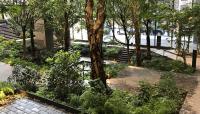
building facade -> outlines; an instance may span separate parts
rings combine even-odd
[[[200,0],[175,0],[175,9],[178,10],[182,10],[184,8],[188,7],[192,7],[194,4],[199,3],[200,3]]]

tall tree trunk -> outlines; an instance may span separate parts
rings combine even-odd
[[[3,11],[2,12],[1,14],[2,16],[3,21],[5,19]]]
[[[22,32],[23,46],[23,55],[25,58],[26,50],[26,26],[22,26]]]
[[[129,40],[126,26],[124,25],[126,24],[123,24],[124,33],[125,33],[126,44],[127,48],[127,52],[128,60],[127,61],[129,65],[131,63],[130,60],[129,46]],[[121,22],[124,23],[126,22],[124,21]]]
[[[113,17],[112,24],[112,32],[113,36],[113,40],[114,42],[116,38],[115,33],[115,22]]]
[[[190,47],[190,45],[191,35],[188,36],[187,49],[188,54],[189,53]]]
[[[178,32],[176,40],[176,49],[178,53],[178,56],[181,52],[181,48],[182,42],[181,41],[182,37],[181,34],[181,30],[182,28],[180,23],[177,23],[178,27]]]
[[[64,46],[65,51],[68,51],[70,46],[70,29],[69,20],[69,16],[67,12],[65,12],[64,17],[65,22],[64,35],[64,40],[65,48]]]
[[[94,79],[100,78],[103,83],[104,83],[105,87],[107,87],[106,80],[106,79],[103,62],[102,41],[103,43],[103,30],[105,19],[105,0],[98,0],[97,5],[97,13],[95,19],[97,20],[94,20],[93,13],[94,5],[94,1],[92,0],[86,0],[86,5],[85,9],[86,15],[86,25],[87,27],[88,37],[90,48],[91,66],[91,78]]]
[[[140,25],[140,1],[138,0],[134,0],[132,4],[133,12],[132,17],[133,15],[133,23],[135,30],[135,38],[136,52],[136,66],[141,66],[142,61],[141,60],[141,53],[140,44],[141,40]]]
[[[146,23],[146,29],[147,43],[147,59],[151,60],[151,55],[150,42],[150,29],[149,31],[150,27],[149,29],[150,20],[147,20]]]
[[[140,42],[141,42],[140,39],[141,41],[140,36],[140,24],[139,20],[135,20],[134,22],[135,32],[135,37],[136,51],[136,64],[137,66],[141,66],[141,55]]]
[[[33,31],[34,27],[34,19],[31,19],[30,24],[30,32],[31,44],[31,48],[32,56],[35,57],[35,48],[34,35]]]
[[[52,20],[49,18],[48,19],[44,19],[45,34],[46,46],[47,50],[53,50],[54,45],[53,40],[53,29],[50,23],[48,22]]]

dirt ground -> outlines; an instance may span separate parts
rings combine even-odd
[[[138,85],[140,81],[143,81],[148,82],[152,84],[158,83],[160,79],[160,75],[163,73],[161,72],[150,69],[138,67],[133,66],[129,66],[120,72],[119,73],[117,78],[114,78],[107,80],[107,82],[112,88],[116,88],[128,91],[133,92],[137,89],[139,85]],[[192,94],[194,90],[197,86],[198,82],[196,74],[198,73],[195,73],[193,77],[193,75],[180,74],[178,73],[174,75],[178,86],[181,88],[185,89],[185,90],[189,91],[190,94]]]
[[[134,67],[135,66],[130,66],[126,68],[120,72],[119,73],[117,78],[114,78],[107,80],[107,83],[113,88],[115,88],[128,91],[130,92],[134,92],[138,87],[139,80],[140,81],[145,81],[150,83],[153,84],[159,81],[160,77],[160,72],[154,71],[155,70],[150,70],[146,68]]]
[[[122,90],[128,91],[134,93],[138,89],[139,85],[138,85],[140,81],[144,81],[148,82],[152,84],[159,82],[161,73],[163,72],[156,71],[151,69],[130,66],[126,68],[119,73],[117,78],[114,78],[107,80],[107,84],[108,83],[110,87],[115,88]],[[200,82],[200,71],[198,71],[192,75],[181,74],[179,73],[175,74],[175,78],[177,85],[178,86],[183,89],[187,91],[188,91],[188,93],[186,99],[180,112],[180,114],[200,114],[200,84],[197,82]]]

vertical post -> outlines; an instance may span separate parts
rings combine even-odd
[[[193,50],[192,59],[192,66],[195,70],[196,68],[196,64],[197,54],[197,50]]]
[[[155,19],[155,28],[154,41],[154,47],[156,44],[156,37],[157,25],[157,21]]]
[[[160,48],[161,46],[161,36],[162,35],[158,34],[157,39],[157,48]]]

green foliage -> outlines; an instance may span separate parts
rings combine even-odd
[[[92,114],[103,114],[104,110],[104,105],[107,99],[107,96],[102,94],[98,92],[95,92],[90,89],[86,91],[80,96],[80,99],[82,104],[82,108],[86,110],[87,113]]]
[[[6,96],[3,91],[0,91],[0,100],[4,99]]]
[[[63,99],[67,97],[67,95],[74,93],[75,94],[81,94],[84,88],[83,86],[83,82],[81,79],[80,71],[78,66],[79,62],[80,54],[79,52],[70,53],[62,51],[58,51],[52,58],[48,58],[47,61],[50,65],[51,66],[50,68],[48,82],[48,88],[49,90],[54,92],[55,96],[56,96],[59,98]]]
[[[140,83],[140,87],[139,92],[137,98],[134,102],[135,106],[137,106],[136,110],[137,114],[142,114],[149,110],[151,110],[152,114],[156,113],[157,114],[173,114],[178,111],[177,110],[179,106],[183,101],[183,91],[178,88],[177,88],[175,80],[172,78],[174,77],[172,73],[166,73],[161,76],[161,79],[159,83],[153,86],[152,86],[148,83],[143,83],[145,82]]]
[[[7,58],[14,58],[19,56],[20,51],[21,47],[19,43],[18,43],[14,40],[7,40],[0,36],[0,45],[1,43],[0,48],[0,58],[1,60]]]
[[[19,66],[25,67],[29,67],[33,69],[37,69],[38,71],[39,67],[39,66],[34,63],[27,60],[26,60],[19,58],[8,58],[4,59],[4,62],[11,65],[12,66],[21,65]]]
[[[123,49],[119,47],[104,47],[104,51],[105,49],[104,54],[105,59],[117,59],[121,50]]]
[[[14,93],[14,89],[12,84],[7,82],[0,82],[0,100],[4,99],[7,95],[13,95]]]
[[[143,106],[139,107],[138,107],[134,110],[133,114],[153,114],[152,110],[146,105]]]
[[[55,96],[53,92],[49,91],[48,90],[46,87],[40,87],[39,89],[35,94],[42,97],[46,97],[45,98],[54,100],[55,98]]]
[[[150,98],[151,99],[153,91],[153,87],[148,83],[142,82],[139,83],[140,86],[137,98],[137,100],[133,103],[137,106],[141,106],[146,103],[149,102]]]
[[[155,57],[157,58],[153,58],[151,61],[147,61],[143,62],[143,64],[144,66],[149,68],[153,68],[157,70],[167,71],[171,71],[175,72],[180,73],[192,74],[194,71],[194,69],[190,66],[189,65],[185,66],[183,62],[175,60],[172,60],[167,58],[159,57]]]
[[[133,96],[125,92],[119,91],[120,90],[117,90],[113,91],[112,95],[110,95],[108,100],[105,102],[104,106],[105,110],[105,114],[131,114],[131,113],[133,109],[132,100],[133,102]]]
[[[79,44],[72,44],[71,49],[72,47],[72,50],[76,51],[80,51],[82,56],[89,56],[89,52],[90,48],[89,50],[89,45]]]
[[[14,95],[14,90],[12,88],[8,87],[3,87],[5,88],[0,88],[0,90],[4,92],[5,95]]]
[[[37,71],[29,67],[23,67],[19,65],[16,65],[15,67],[14,65],[13,72],[12,71],[13,75],[9,77],[9,80],[15,82],[15,81],[23,87],[23,89],[31,91],[36,92],[38,88],[37,84],[38,80],[39,82],[40,76]]]
[[[175,114],[177,109],[175,108],[177,108],[177,104],[175,100],[173,100],[166,98],[162,97],[164,98],[155,99],[155,102],[154,100],[150,107],[153,109],[156,114]]]
[[[81,105],[80,96],[79,96],[75,94],[71,94],[70,97],[70,104],[75,107],[80,107]]]
[[[116,64],[114,64],[106,65],[105,69],[106,73],[109,77],[107,78],[116,77],[117,77],[118,73],[119,72],[125,68],[126,67],[128,66],[126,64],[122,64],[118,63]]]

